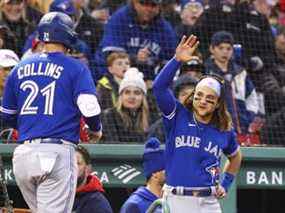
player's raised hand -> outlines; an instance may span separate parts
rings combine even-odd
[[[186,62],[187,62],[193,58],[193,55],[199,44],[199,41],[198,41],[196,36],[192,35],[187,38],[186,36],[183,36],[179,44],[176,49],[175,57],[177,61]]]

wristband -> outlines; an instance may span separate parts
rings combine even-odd
[[[235,176],[233,174],[226,172],[225,173],[224,171],[222,180],[221,185],[226,191],[227,193],[229,189],[234,180]]]

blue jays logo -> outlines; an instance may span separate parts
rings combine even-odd
[[[211,165],[207,167],[206,166],[206,170],[209,174],[210,172],[210,174],[212,178],[212,182],[215,186],[216,185],[219,183],[220,175],[221,171],[219,166],[219,162],[215,162],[217,163]]]

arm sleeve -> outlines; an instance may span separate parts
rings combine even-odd
[[[181,63],[176,60],[173,58],[166,64],[158,75],[155,79],[153,86],[153,91],[157,101],[158,105],[164,116],[170,119],[172,118],[171,114],[174,114],[176,106],[176,100],[170,88],[177,70],[179,69]]]
[[[101,130],[102,130],[102,125],[101,120],[99,115],[95,115],[97,116],[88,117],[84,117],[85,121],[89,127],[92,131],[97,132]]]
[[[228,157],[233,156],[237,153],[239,149],[239,145],[237,141],[237,137],[235,131],[232,129],[229,133],[228,131],[227,140],[227,145],[225,149],[223,150],[224,154],[228,156]]]

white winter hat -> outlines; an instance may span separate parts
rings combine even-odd
[[[145,95],[147,92],[146,85],[143,78],[143,73],[141,72],[136,68],[135,67],[131,67],[125,72],[124,77],[120,84],[119,90],[119,94],[127,87],[132,86],[140,88],[144,93]]]
[[[7,49],[0,49],[0,67],[6,68],[7,67],[12,67],[18,64],[20,60],[19,59],[19,58],[15,52],[11,50]]]

